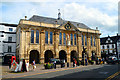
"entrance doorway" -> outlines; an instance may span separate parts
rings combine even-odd
[[[39,52],[36,50],[32,50],[30,51],[30,55],[29,62],[32,63],[33,63],[33,60],[35,60],[35,63],[39,63]]]
[[[46,50],[44,55],[45,61],[45,63],[49,62],[50,58],[53,58],[53,52],[51,50],[47,50],[47,52]]]
[[[73,58],[77,59],[78,57],[78,56],[77,52],[73,50],[72,52],[71,50],[71,62],[73,62]]]
[[[61,60],[65,60],[66,63],[67,61],[66,52],[63,50],[62,49],[59,53],[59,59]]]

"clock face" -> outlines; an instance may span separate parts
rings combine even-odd
[[[71,28],[72,27],[68,24],[66,24],[65,27],[67,30]]]

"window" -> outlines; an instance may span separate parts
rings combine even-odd
[[[13,31],[13,28],[9,28],[9,31]]]
[[[112,48],[114,48],[114,44],[113,43]]]
[[[66,34],[64,32],[63,36],[63,40],[64,40],[63,44],[66,45]]]
[[[73,34],[71,32],[71,45],[73,45]]]
[[[74,45],[76,45],[76,34],[74,34]]]
[[[36,30],[36,43],[39,43],[39,30]]]
[[[48,44],[48,31],[45,31],[45,43]]]
[[[94,38],[94,47],[96,45],[95,42],[95,35]]]
[[[92,41],[92,34],[91,37],[91,46],[93,46]]]
[[[82,45],[84,45],[84,36],[82,34]]]
[[[87,45],[87,38],[85,34],[85,45]]]
[[[62,33],[60,31],[59,36],[59,44],[62,44]]]
[[[34,43],[34,30],[31,30],[31,43]]]
[[[8,52],[11,52],[12,48],[11,46],[8,46]]]
[[[50,32],[50,44],[54,43],[53,42],[53,34],[54,33]]]
[[[8,42],[12,42],[12,37],[8,37]]]

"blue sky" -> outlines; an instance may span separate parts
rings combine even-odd
[[[18,2],[17,0],[3,0],[5,1],[1,1],[0,6],[1,13],[0,14],[0,21],[2,22],[9,23],[18,24],[20,19],[24,19],[24,16],[27,16],[28,18],[28,19],[34,15],[38,15],[42,16],[49,17],[57,18],[58,10],[59,8],[61,12],[61,15],[62,19],[68,20],[70,21],[74,21],[86,24],[88,26],[93,29],[95,29],[97,26],[98,28],[102,34],[101,37],[104,37],[109,35],[112,36],[117,34],[118,32],[118,1],[116,0],[81,0],[46,0],[29,0],[29,3],[27,0],[23,0]]]

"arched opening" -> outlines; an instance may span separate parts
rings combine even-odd
[[[59,59],[61,60],[65,60],[65,62],[67,62],[67,58],[66,53],[64,50],[61,50],[59,53]]]
[[[50,58],[53,58],[53,52],[51,50],[47,50],[47,52],[46,50],[44,55],[45,61],[45,63],[49,62]]]
[[[30,51],[30,55],[29,62],[32,63],[33,61],[34,59],[35,61],[35,63],[39,63],[39,52],[36,50],[32,50]]]
[[[6,54],[4,57],[4,63],[7,64],[9,63],[12,56],[15,56],[11,54]]]
[[[73,62],[73,58],[77,59],[78,57],[78,56],[77,52],[73,50],[72,52],[71,50],[71,62]]]

